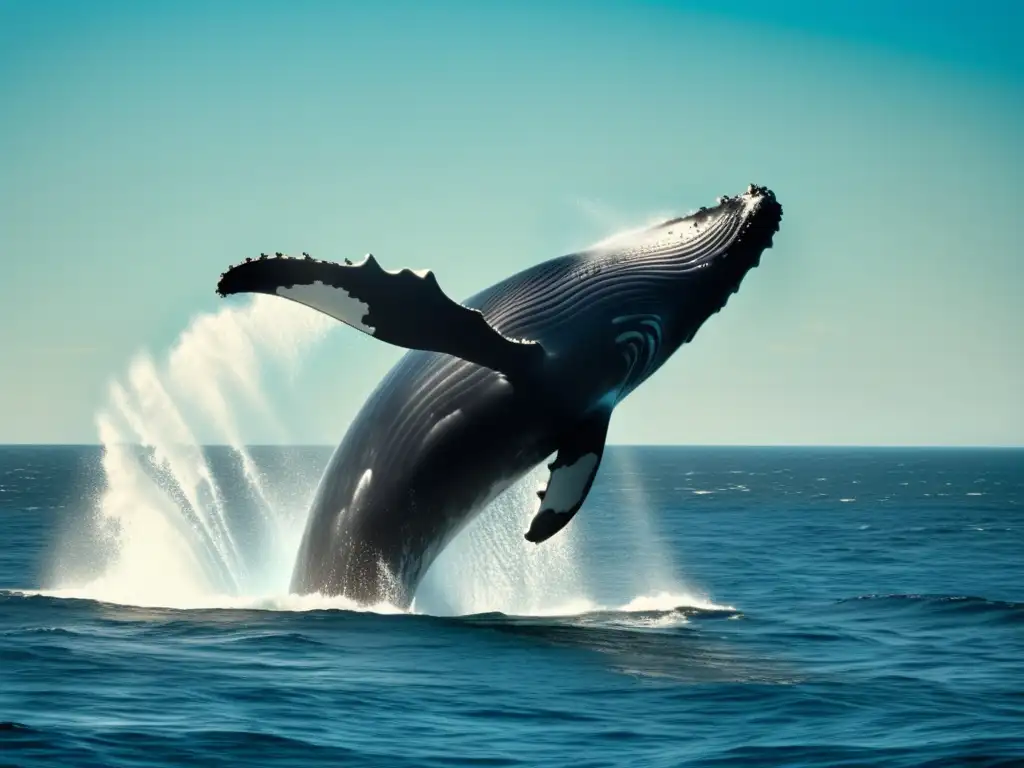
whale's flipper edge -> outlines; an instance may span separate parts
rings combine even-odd
[[[362,262],[341,264],[309,258],[294,258],[281,255],[250,260],[230,268],[222,275],[216,291],[221,296],[242,293],[260,293],[282,297],[313,308],[384,342],[407,349],[445,353],[505,374],[512,381],[532,373],[544,359],[545,351],[537,341],[509,339],[490,325],[480,311],[463,306],[446,295],[431,271],[384,270],[369,253]]]
[[[602,460],[611,412],[602,410],[592,413],[562,438],[555,460],[547,466],[551,473],[546,488],[538,492],[541,502],[540,507],[525,535],[526,540],[538,544],[545,541],[565,527],[582,506],[592,486]]]

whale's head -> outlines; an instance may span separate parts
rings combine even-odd
[[[722,309],[732,294],[736,293],[748,272],[759,264],[763,252],[772,247],[774,235],[779,231],[783,209],[770,189],[752,184],[742,194],[720,197],[714,207],[705,207],[687,216],[669,220],[643,231],[619,248],[619,256],[637,274],[654,278],[663,315],[671,327],[666,329],[675,346],[690,340],[709,317]]]
[[[771,247],[781,222],[782,208],[771,190],[751,184],[742,194],[718,198],[717,205],[603,242],[589,252],[595,266],[595,284],[605,286],[606,275],[615,275],[621,302],[615,309],[615,340],[628,367],[627,381],[616,390],[617,401],[655,372],[681,345],[692,340],[704,323],[723,308],[749,271],[758,265],[764,251]]]

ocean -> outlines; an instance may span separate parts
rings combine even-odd
[[[1024,764],[1024,450],[610,447],[587,505],[559,536],[538,548],[522,540],[542,475],[534,475],[499,499],[442,554],[407,613],[383,604],[368,610],[335,598],[288,596],[288,578],[305,511],[330,448],[289,448],[145,450],[109,444],[104,447],[0,447],[0,764],[19,766],[336,766],[1007,766]]]

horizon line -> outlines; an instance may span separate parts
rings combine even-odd
[[[967,444],[911,443],[901,444],[839,443],[796,443],[607,443],[606,448],[682,448],[705,449],[774,449],[797,448],[822,449],[951,450],[1024,450],[1024,443],[1014,444]],[[0,449],[7,448],[101,448],[106,447],[101,443],[0,442]],[[334,443],[260,443],[243,443],[245,449],[273,448],[334,449],[338,446]],[[235,448],[229,443],[200,443],[199,448]],[[116,446],[145,447],[139,442],[117,442]]]

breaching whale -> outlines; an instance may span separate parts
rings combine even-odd
[[[423,575],[446,545],[500,493],[554,454],[546,487],[538,492],[540,506],[524,537],[540,544],[563,528],[581,508],[598,472],[614,407],[647,379],[733,295],[779,229],[783,211],[772,191],[752,184],[743,194],[719,198],[717,205],[533,266],[457,304],[444,293],[431,271],[385,271],[371,254],[353,265],[282,256],[247,260],[222,274],[217,294],[264,293],[304,304],[385,342],[408,349],[367,400],[334,453],[318,486],[295,564],[291,587],[294,592],[343,595],[366,605],[386,601],[407,608]]]

